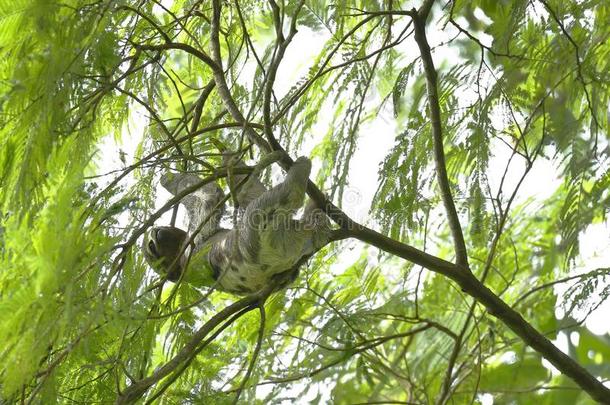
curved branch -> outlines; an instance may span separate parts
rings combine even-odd
[[[265,325],[266,321],[266,315],[264,305],[259,305],[260,317],[260,322],[259,331],[255,348],[250,361],[248,368],[244,377],[237,391],[234,399],[233,404],[237,404],[242,392],[246,385],[250,377],[255,365],[261,349],[264,336]]]
[[[170,360],[162,366],[158,368],[149,376],[131,384],[117,397],[115,404],[127,404],[135,402],[138,399],[151,387],[162,379],[168,376],[191,358],[193,354],[197,352],[203,339],[225,320],[237,313],[246,309],[255,309],[263,302],[272,290],[275,285],[270,285],[258,293],[246,297],[228,306],[216,314],[202,326],[195,333],[186,345]]]
[[[190,45],[184,43],[171,42],[157,45],[139,44],[133,44],[136,49],[157,51],[170,50],[182,50],[194,56],[200,60],[211,68],[213,72],[222,71],[221,65],[216,64],[214,60],[209,56],[200,50]]]
[[[292,20],[288,36],[285,38],[282,32],[281,25],[282,23],[279,14],[279,7],[273,2],[271,2],[273,11],[277,39],[276,42],[276,52],[273,57],[268,70],[264,86],[263,99],[263,117],[265,128],[265,133],[267,140],[275,151],[281,148],[279,144],[273,135],[271,115],[271,99],[277,71],[288,47],[297,32],[296,23],[298,15],[305,1],[301,0],[296,7],[295,15]]]
[[[363,342],[349,349],[336,349],[337,351],[342,350],[343,354],[314,370],[286,377],[273,379],[261,382],[255,385],[258,386],[273,384],[282,384],[300,380],[306,378],[310,378],[337,365],[345,362],[353,357],[353,356],[361,354],[394,339],[399,339],[407,337],[410,337],[434,327],[431,323],[427,323],[424,325],[415,327],[405,332],[373,339],[368,341]],[[227,392],[232,392],[232,390]]]
[[[217,91],[230,115],[238,122],[246,123],[246,120],[233,98],[228,87],[222,66],[222,59],[219,36],[220,28],[220,18],[221,8],[219,0],[213,0],[213,15],[211,23],[211,29],[210,38],[212,59],[214,64],[219,68],[213,70],[213,76],[217,87]],[[272,150],[265,140],[249,126],[244,126],[244,130],[249,139],[263,151],[268,153]]]
[[[415,29],[414,33],[416,42],[419,48],[424,68],[426,79],[428,98],[428,104],[432,129],[436,174],[451,233],[453,238],[457,264],[462,267],[468,268],[468,260],[466,247],[458,215],[455,206],[447,173],[445,159],[442,130],[442,124],[437,84],[437,73],[435,69],[430,49],[425,32],[425,26],[426,18],[429,13],[429,9],[421,14],[412,13]],[[430,0],[426,5],[431,4]]]

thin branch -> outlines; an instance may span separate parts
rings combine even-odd
[[[161,28],[151,17],[143,13],[139,10],[129,6],[124,5],[117,8],[117,10],[125,10],[130,11],[136,14],[146,21],[162,36],[163,40],[167,43],[171,43],[172,41],[168,34],[163,30]]]
[[[358,29],[378,15],[374,14],[368,16],[357,24],[339,40],[335,46],[328,54],[318,69],[317,73],[295,90],[290,98],[283,102],[282,106],[272,121],[274,124],[284,117],[292,106],[306,93],[313,83],[325,75],[333,71],[357,62],[366,60],[400,44],[411,34],[407,33],[412,23],[407,24],[395,41],[363,56],[358,56],[344,62],[329,66],[330,62],[335,55],[346,41],[353,36]],[[385,14],[378,14],[381,16],[387,15]]]
[[[343,349],[343,355],[323,365],[317,369],[303,373],[281,378],[273,379],[261,382],[255,385],[258,386],[273,384],[279,384],[286,383],[312,377],[324,371],[348,360],[354,356],[365,352],[394,339],[398,339],[412,336],[416,334],[420,333],[433,327],[431,324],[426,324],[421,326],[413,328],[403,333],[398,333],[393,335],[389,335],[362,342],[355,346],[348,349]]]
[[[213,0],[213,15],[211,23],[210,41],[211,43],[211,56],[213,64],[218,68],[213,69],[213,74],[216,84],[218,93],[229,113],[235,121],[245,123],[246,120],[233,98],[230,92],[222,66],[222,59],[219,35],[220,27],[220,17],[221,9],[220,0]],[[244,129],[248,138],[264,152],[268,152],[273,151],[264,139],[250,127],[245,127]]]
[[[442,123],[437,84],[437,73],[435,69],[425,31],[426,20],[432,1],[427,1],[425,5],[428,9],[423,6],[420,14],[413,12],[412,16],[415,28],[415,40],[419,48],[426,78],[428,102],[434,147],[434,152],[436,173],[442,199],[448,219],[448,223],[453,239],[456,258],[456,262],[460,267],[468,268],[468,256],[461,226],[455,206],[447,173],[443,142]]]
[[[587,105],[591,114],[591,117],[595,125],[595,143],[593,148],[594,152],[597,148],[597,129],[601,127],[594,110],[591,98],[583,73],[583,69],[579,46],[573,38],[567,31],[564,24],[562,23],[554,9],[549,4],[546,0],[539,0],[544,6],[552,17],[575,50],[575,57],[577,68],[577,76],[582,85],[585,96],[587,101]]]
[[[220,324],[226,319],[239,312],[249,307],[257,308],[255,306],[263,302],[275,286],[270,283],[264,290],[246,297],[232,304],[220,311],[216,314],[195,332],[189,341],[173,358],[163,365],[159,367],[149,376],[130,385],[117,397],[116,404],[126,404],[134,402],[144,394],[148,389],[178,368],[181,364],[189,359],[194,352],[196,352],[202,340]]]
[[[540,291],[544,289],[549,288],[555,285],[568,282],[574,280],[588,278],[593,278],[602,276],[606,276],[610,275],[610,268],[601,268],[582,274],[577,275],[563,278],[551,281],[535,287],[519,297],[513,304],[515,307],[523,302],[527,298],[531,295]]]
[[[249,364],[248,368],[244,377],[237,391],[233,404],[237,404],[238,401],[250,377],[255,365],[262,346],[262,341],[263,341],[265,325],[266,321],[266,317],[264,305],[259,305],[260,319],[259,333],[257,338],[257,342]]]
[[[168,43],[160,44],[156,45],[144,44],[133,44],[136,49],[147,50],[159,51],[168,50],[182,50],[194,56],[207,65],[211,68],[213,72],[221,71],[222,70],[221,66],[217,65],[212,58],[202,51],[197,49],[190,45],[183,43],[170,42]]]
[[[279,14],[279,7],[272,1],[271,1],[276,29],[277,40],[276,41],[276,52],[271,61],[265,80],[263,98],[263,120],[265,128],[265,134],[268,142],[274,150],[279,150],[281,147],[273,135],[271,116],[271,98],[277,71],[287,48],[297,32],[296,23],[298,15],[305,1],[301,0],[296,7],[295,15],[293,16],[289,34],[285,39],[282,32]]]
[[[198,354],[214,340],[229,326],[242,316],[254,309],[254,307],[247,307],[235,313],[219,327],[218,327],[214,333],[203,342],[190,354],[188,359],[181,364],[164,382],[164,384],[153,394],[147,398],[146,405],[153,404],[155,400],[159,398],[180,376],[187,369]]]
[[[174,146],[173,144],[169,143],[150,153],[135,163],[121,170],[121,174],[111,181],[112,182],[93,198],[91,203],[89,204],[89,208],[93,209],[102,196],[111,190],[132,171],[147,164],[153,158],[162,154]],[[204,133],[211,132],[226,128],[243,127],[244,125],[251,126],[254,128],[262,128],[262,125],[253,123],[227,123],[210,126],[200,129],[180,138],[176,138],[176,143],[180,144]]]

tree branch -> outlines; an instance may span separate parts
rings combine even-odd
[[[167,43],[155,45],[141,44],[134,44],[135,49],[148,50],[158,51],[169,50],[182,50],[194,56],[200,60],[211,68],[213,72],[223,71],[221,65],[216,64],[212,58],[205,53],[198,49],[190,45],[184,43],[171,42]]]
[[[192,357],[192,354],[198,351],[201,341],[221,323],[228,318],[237,313],[248,308],[254,309],[264,302],[275,286],[274,284],[270,284],[264,289],[257,293],[248,296],[228,306],[216,314],[202,326],[198,329],[186,345],[170,360],[162,366],[156,369],[150,376],[133,383],[124,390],[116,399],[116,404],[127,404],[132,403],[138,399],[151,387],[165,377],[169,375],[181,365]]]
[[[459,285],[463,291],[485,306],[489,313],[500,320],[532,348],[541,354],[559,370],[574,381],[593,398],[601,403],[610,403],[610,391],[590,373],[573,359],[554,346],[549,340],[529,324],[523,317],[483,284],[469,271],[456,265],[422,252],[414,252],[412,247],[406,245],[367,229],[362,229],[357,232],[350,232],[350,236],[354,237],[387,252],[423,266],[434,272],[442,274],[451,279]]]
[[[414,35],[420,51],[426,78],[430,118],[432,129],[436,175],[448,220],[449,227],[453,238],[457,264],[465,269],[468,269],[468,260],[466,247],[458,215],[455,206],[447,173],[445,159],[442,130],[442,124],[437,85],[437,73],[435,69],[430,49],[425,32],[425,26],[426,20],[429,10],[421,9],[426,12],[417,13],[412,11],[412,16],[415,28]]]
[[[237,391],[234,399],[233,404],[237,404],[240,397],[251,375],[259,355],[263,340],[266,320],[266,315],[264,305],[259,305],[260,319],[259,331],[256,345],[251,358],[245,375]]]
[[[219,39],[221,6],[219,0],[213,0],[213,15],[211,23],[210,43],[211,43],[211,56],[214,64],[220,68],[213,70],[213,74],[216,84],[218,93],[229,113],[237,122],[245,123],[246,120],[233,98],[228,87],[222,66],[222,58]],[[265,140],[249,126],[244,126],[245,133],[251,141],[255,144],[264,152],[269,152],[272,150]]]
[[[298,15],[305,1],[301,0],[296,7],[295,14],[292,20],[288,37],[284,37],[281,26],[282,24],[279,14],[279,8],[275,2],[270,2],[272,6],[276,31],[276,51],[271,61],[265,80],[263,96],[263,120],[265,128],[265,133],[267,140],[274,150],[282,149],[273,135],[271,115],[271,98],[277,71],[287,48],[297,32],[296,23]]]

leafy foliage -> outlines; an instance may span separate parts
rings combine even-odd
[[[251,126],[269,139],[268,130],[293,157],[310,152],[318,170],[316,184],[350,215],[349,187],[366,196],[364,225],[451,262],[455,256],[438,184],[426,71],[413,36],[412,10],[434,2],[342,0],[334,1],[82,1],[0,0],[0,313],[0,399],[12,402],[110,402],[178,357],[213,316],[237,299],[229,295],[161,281],[145,266],[138,247],[142,233],[154,222],[173,221],[158,188],[158,175],[168,170],[192,171],[206,177],[222,165],[221,153],[235,149],[254,161],[263,153],[228,105],[218,76],[228,83],[229,96]],[[610,200],[610,40],[610,6],[605,0],[458,1],[434,4],[426,26],[438,78],[438,98],[448,179],[466,239],[470,267],[475,276],[548,338],[568,342],[566,351],[595,377],[610,380],[610,344],[608,334],[596,335],[584,323],[610,296],[607,235]],[[482,403],[492,397],[495,403],[594,403],[570,378],[556,372],[506,326],[446,278],[355,240],[346,240],[327,246],[304,266],[295,284],[267,299],[263,315],[250,306],[219,322],[176,368],[140,393],[144,401],[166,403],[233,403],[280,403],[287,401],[346,404],[385,401],[412,403]],[[597,269],[581,240],[598,226],[605,230],[606,263]],[[218,32],[222,69],[215,69],[213,32]],[[213,10],[221,5],[218,28]]]

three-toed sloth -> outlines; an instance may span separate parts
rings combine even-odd
[[[293,219],[294,214],[302,205],[311,168],[311,161],[305,157],[299,157],[289,170],[284,181],[268,191],[253,174],[237,193],[237,199],[243,212],[232,230],[220,228],[220,220],[224,209],[222,189],[215,183],[209,183],[198,190],[184,197],[180,202],[186,207],[189,224],[187,232],[175,227],[164,226],[152,227],[146,234],[143,249],[146,260],[156,272],[172,281],[184,281],[197,286],[213,286],[219,290],[241,295],[256,292],[280,276],[284,284],[280,288],[295,278],[302,259],[310,256],[328,242],[330,231],[328,218],[310,202],[306,207],[302,219]],[[176,196],[184,189],[201,181],[196,175],[179,173],[162,175],[161,185]],[[194,236],[188,247],[189,234]],[[236,176],[235,181],[245,176]]]

